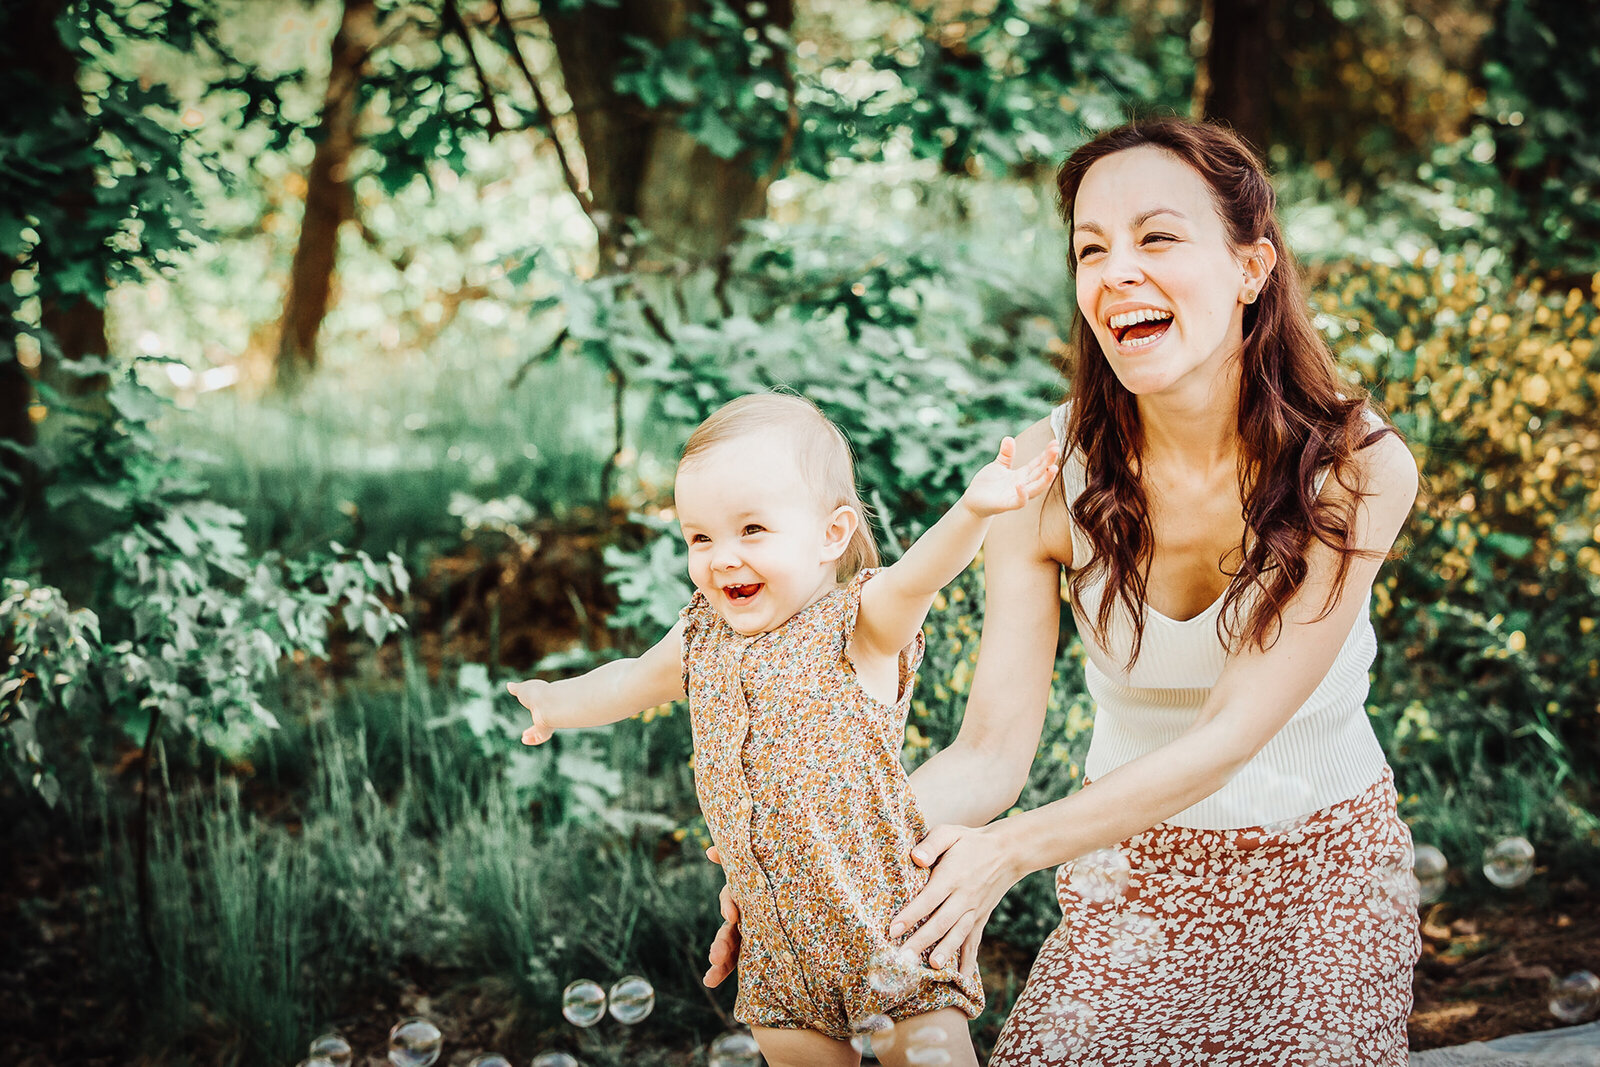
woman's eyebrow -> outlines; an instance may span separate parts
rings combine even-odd
[[[1134,227],[1137,228],[1143,225],[1156,215],[1167,214],[1186,220],[1186,216],[1181,212],[1169,207],[1155,207],[1136,216],[1134,220]]]
[[[1169,214],[1181,219],[1187,220],[1187,216],[1174,208],[1166,207],[1155,207],[1139,214],[1133,218],[1133,228],[1137,229],[1155,216],[1163,214]],[[1075,222],[1074,232],[1085,231],[1105,236],[1105,230],[1098,224],[1092,221]]]

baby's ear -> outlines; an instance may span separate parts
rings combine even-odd
[[[861,523],[859,514],[852,505],[842,505],[833,511],[829,523],[824,532],[824,541],[821,562],[835,562],[844,554]]]

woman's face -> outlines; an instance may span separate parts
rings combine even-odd
[[[1173,394],[1200,387],[1208,394],[1229,360],[1242,346],[1242,319],[1246,295],[1258,291],[1275,255],[1267,241],[1242,251],[1231,242],[1204,178],[1180,158],[1155,146],[1142,146],[1106,156],[1089,167],[1076,194],[1072,240],[1078,306],[1122,386],[1139,396]]]

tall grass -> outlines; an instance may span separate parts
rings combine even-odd
[[[579,976],[607,983],[628,972],[646,975],[659,990],[656,1013],[626,1041],[588,1039],[582,1055],[590,1063],[647,1062],[646,1048],[716,1033],[728,1006],[699,991],[699,961],[716,928],[717,871],[696,855],[678,850],[670,835],[625,835],[573,803],[560,824],[548,829],[462,724],[426,718],[437,697],[422,698],[417,678],[397,692],[354,697],[326,718],[285,727],[275,768],[242,787],[234,778],[216,777],[200,785],[169,781],[151,829],[152,929],[159,959],[149,959],[141,934],[128,824],[103,803],[102,910],[96,917],[100,980],[114,991],[140,990],[138,1018],[145,1050],[164,1063],[273,1064],[294,1063],[305,1043],[328,1019],[360,1013],[395,991],[397,974],[420,970],[442,981],[492,990],[515,1053],[574,1039],[560,1019],[560,990]]]
[[[197,396],[191,410],[174,412],[164,429],[170,441],[213,458],[204,470],[214,498],[244,511],[255,543],[291,553],[320,548],[331,540],[399,551],[414,561],[458,533],[461,523],[449,510],[454,493],[484,499],[517,494],[546,515],[597,502],[601,469],[611,450],[611,417],[603,375],[593,367],[570,357],[539,364],[513,385],[518,358],[483,356],[491,348],[475,330],[461,327],[425,354],[395,355],[393,367],[363,366],[361,375],[331,373],[311,379],[299,394],[254,396],[231,389]]]

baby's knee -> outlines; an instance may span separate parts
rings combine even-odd
[[[861,1055],[849,1043],[832,1038],[813,1030],[763,1027],[754,1026],[752,1032],[763,1056],[770,1067],[858,1067]]]
[[[967,1016],[957,1008],[944,1008],[901,1020],[891,1028],[872,1034],[872,1046],[875,1056],[887,1067],[899,1067],[910,1064],[939,1064],[951,1067],[977,1067],[977,1061],[970,1034]]]

